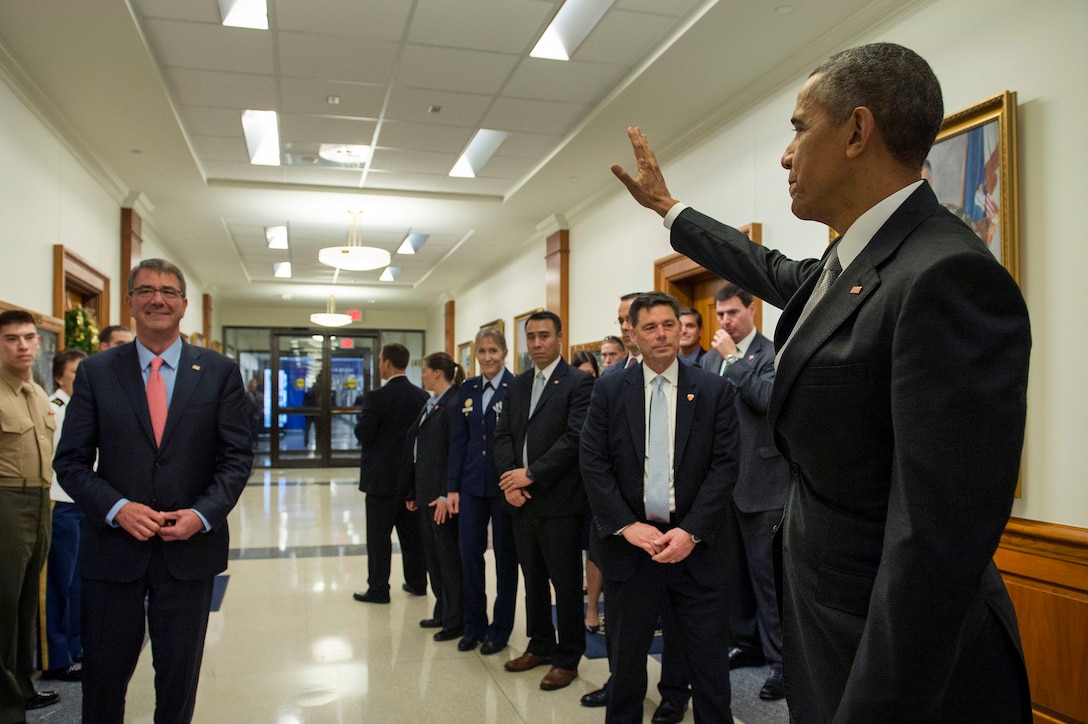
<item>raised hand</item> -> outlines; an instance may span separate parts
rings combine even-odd
[[[625,186],[637,202],[663,216],[678,202],[670,194],[657,161],[656,157],[645,136],[638,127],[629,127],[627,131],[633,147],[638,175],[633,178],[620,164],[611,164],[611,171]]]

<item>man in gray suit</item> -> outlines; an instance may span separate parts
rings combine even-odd
[[[819,259],[791,260],[672,198],[646,137],[635,127],[628,130],[638,165],[637,179],[615,164],[612,169],[638,202],[663,216],[675,249],[784,310],[775,337],[779,360],[767,416],[777,444],[792,474],[782,528],[784,667],[791,716],[798,722],[1031,721],[1030,697],[1015,613],[993,557],[1011,510],[1024,436],[1030,331],[1026,305],[1015,281],[973,231],[939,204],[920,171],[944,119],[940,85],[926,61],[902,46],[880,43],[840,52],[819,65],[802,87],[791,121],[795,132],[782,157],[795,216],[828,225],[842,235]]]
[[[782,668],[782,634],[777,602],[772,553],[772,536],[782,518],[790,472],[776,447],[766,417],[775,376],[773,343],[759,332],[754,325],[755,301],[750,293],[729,282],[715,294],[715,306],[720,328],[715,336],[713,346],[701,360],[701,367],[725,378],[736,390],[735,402],[740,430],[738,482],[733,492],[729,525],[725,526],[729,555],[727,579],[733,644],[729,651],[730,669],[769,663],[770,673],[760,692],[761,699],[782,699],[785,695]]]

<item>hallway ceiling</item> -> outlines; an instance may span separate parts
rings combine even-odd
[[[631,159],[623,128],[640,124],[665,158],[691,140],[692,129],[710,128],[803,73],[825,55],[897,13],[928,0],[617,0],[567,62],[530,58],[529,52],[562,3],[550,0],[268,0],[268,31],[223,27],[217,0],[5,0],[0,3],[0,68],[119,202],[137,207],[146,225],[215,298],[217,307],[312,307],[333,290],[334,271],[316,262],[318,248],[344,244],[352,210],[359,210],[363,243],[387,249],[402,272],[394,283],[378,282],[381,271],[340,273],[335,286],[339,307],[369,300],[386,310],[424,310],[470,286],[570,214],[617,189],[608,164]],[[278,111],[282,166],[250,165],[240,115],[246,109]],[[451,178],[448,173],[478,127],[502,130],[510,135],[475,178]],[[359,168],[338,168],[316,159],[322,142],[373,145],[373,160]],[[263,228],[284,223],[290,230],[290,250],[268,249]],[[428,234],[428,241],[414,257],[394,253],[407,233]],[[274,279],[272,264],[291,260],[293,279]]]

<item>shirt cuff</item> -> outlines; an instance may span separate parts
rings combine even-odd
[[[191,508],[192,511],[199,517],[203,524],[204,528],[203,532],[207,533],[211,531],[211,527],[208,521],[203,514],[194,508]]]
[[[120,527],[118,523],[115,522],[115,518],[121,508],[132,501],[126,498],[122,498],[109,510],[106,516],[106,522],[112,527],[116,528]]]
[[[671,227],[675,220],[685,209],[689,208],[689,206],[681,202],[677,202],[666,214],[663,218],[663,224],[665,228],[671,230]]]

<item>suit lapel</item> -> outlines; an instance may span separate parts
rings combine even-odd
[[[674,436],[674,471],[678,466],[680,461],[694,421],[694,413],[697,402],[697,389],[686,369],[682,363],[679,369],[676,400],[676,426]]]
[[[644,375],[640,364],[635,367],[618,371],[624,376],[623,385],[623,397],[625,401],[629,428],[635,454],[635,459],[641,469],[644,465],[646,450],[646,433],[645,388]]]
[[[563,379],[567,376],[568,364],[561,358],[558,365],[553,372],[551,376],[547,381],[535,408],[530,416],[530,420],[538,414],[552,395],[552,389],[562,384]],[[532,388],[535,383],[535,367],[533,373],[530,377],[530,401]]]
[[[196,388],[199,383],[202,365],[200,361],[202,356],[201,348],[192,346],[183,342],[178,368],[175,372],[175,379],[173,393],[171,397],[167,419],[162,438],[162,447],[166,445],[173,431],[177,426],[182,418]]]
[[[866,245],[858,256],[831,286],[826,295],[813,310],[783,351],[779,362],[768,412],[771,427],[775,427],[777,418],[794,382],[811,357],[856,311],[881,286],[878,268],[921,223],[932,214],[937,199],[924,182],[893,214]],[[791,299],[783,315],[784,319],[789,315],[787,330],[791,330],[819,275],[815,273]],[[789,339],[789,331],[782,332],[787,325],[781,323],[775,337],[778,348]]]
[[[114,360],[112,366],[117,379],[124,393],[151,445],[155,446],[155,439],[151,423],[145,388],[135,343],[130,343],[121,350]]]

